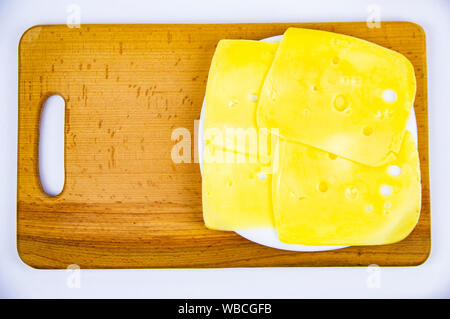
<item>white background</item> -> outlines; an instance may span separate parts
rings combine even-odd
[[[288,0],[160,1],[107,0],[103,1],[10,1],[0,0],[0,297],[70,297],[211,298],[215,297],[256,298],[349,297],[450,297],[450,171],[449,166],[450,104],[450,1],[442,0],[404,1],[310,1]],[[81,7],[81,23],[206,23],[265,22],[367,21],[370,4],[379,5],[382,20],[404,20],[416,22],[424,27],[427,36],[431,190],[432,202],[432,252],[427,262],[422,266],[407,268],[379,268],[380,288],[370,288],[367,283],[370,273],[367,268],[283,268],[183,270],[81,270],[81,288],[69,288],[66,282],[69,275],[66,270],[38,270],[30,268],[21,262],[16,252],[16,179],[17,135],[17,47],[21,34],[29,27],[36,24],[66,24],[67,8],[73,2]]]

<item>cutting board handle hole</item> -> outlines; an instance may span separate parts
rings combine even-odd
[[[43,191],[50,196],[56,196],[60,194],[64,188],[65,178],[64,156],[65,132],[65,101],[61,95],[54,94],[47,97],[43,104],[40,121],[38,154],[39,168],[39,176]]]

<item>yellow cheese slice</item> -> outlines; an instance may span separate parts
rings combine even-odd
[[[256,122],[256,112],[258,97],[266,75],[271,65],[279,44],[246,40],[221,40],[218,44],[211,65],[208,78],[205,101],[205,117],[204,128],[206,141],[223,148],[257,156],[259,151],[261,157],[267,158],[270,153],[270,141],[267,140],[268,136],[267,131],[257,129]]]
[[[264,227],[273,227],[272,197],[272,179],[267,167],[259,162],[256,157],[223,150],[208,143],[205,148],[202,177],[202,195],[204,223],[210,229],[231,231]]]
[[[394,243],[403,239],[412,231],[418,220],[421,204],[421,189],[418,154],[415,143],[410,133],[406,131],[400,151],[396,159],[390,163],[379,167],[366,166],[302,144],[282,141],[280,145],[279,168],[273,177],[273,189],[274,215],[277,233],[281,241],[290,244],[319,245],[373,245]]]
[[[370,166],[379,166],[392,160],[398,152],[414,100],[416,87],[413,65],[401,54],[369,42],[352,37],[323,31],[305,29],[289,28],[284,35],[271,68],[264,83],[260,96],[257,117],[258,126],[279,128],[280,136],[289,140],[303,143]]]

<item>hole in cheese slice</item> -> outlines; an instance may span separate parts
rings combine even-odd
[[[257,119],[258,127],[279,128],[280,136],[288,140],[303,143],[370,166],[379,166],[394,159],[399,150],[415,95],[416,85],[413,66],[404,56],[399,53],[366,41],[349,36],[316,30],[289,28],[283,36],[271,68],[266,78],[258,100]],[[395,99],[385,100],[386,92],[395,92]]]
[[[290,244],[317,245],[369,245],[388,244],[402,240],[412,231],[418,220],[421,204],[421,190],[419,164],[417,148],[410,132],[406,131],[400,151],[396,159],[389,164],[378,167],[372,167],[356,163],[340,157],[331,160],[328,153],[302,144],[284,141],[280,141],[279,166],[273,177],[273,192],[274,214],[277,233],[281,241]],[[388,165],[395,165],[401,168],[401,174],[393,177],[388,170]],[[382,185],[389,185],[393,191],[387,197],[379,192]]]

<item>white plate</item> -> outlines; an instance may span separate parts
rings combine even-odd
[[[341,249],[349,246],[309,246],[293,244],[286,244],[281,242],[278,237],[274,228],[261,228],[259,229],[253,229],[236,231],[236,233],[245,238],[256,243],[273,248],[284,250],[309,252],[314,251],[323,251]],[[202,171],[204,146],[205,143],[204,138],[204,101],[203,103],[199,123],[198,146],[200,170]],[[414,109],[412,106],[411,115],[407,124],[407,128],[412,134],[417,144],[417,127]],[[280,42],[282,35],[272,37],[260,40],[266,42]]]

